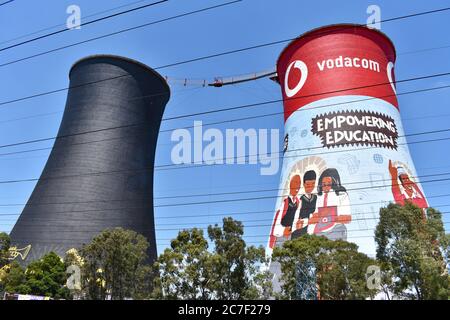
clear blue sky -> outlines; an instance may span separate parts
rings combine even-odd
[[[152,67],[267,42],[290,38],[316,27],[342,22],[365,23],[367,5],[379,4],[383,19],[445,7],[449,1],[350,1],[246,0],[238,4],[156,25],[71,48],[23,62],[0,68],[0,102],[68,86],[68,70],[76,60],[89,54],[108,53],[126,56],[140,61]],[[279,175],[261,176],[259,165],[226,165],[155,172],[155,197],[200,193],[201,194],[242,191],[238,196],[211,196],[155,200],[155,206],[176,202],[193,202],[255,196],[277,196],[277,191],[246,194],[247,190],[279,188]],[[450,71],[449,11],[426,16],[384,23],[382,29],[393,41],[397,49],[396,78],[401,79]],[[176,235],[177,230],[165,230],[220,222],[222,215],[252,211],[266,212],[234,216],[250,225],[266,225],[258,227],[247,227],[245,233],[249,242],[265,244],[273,215],[275,199],[174,207],[155,207],[155,214],[159,252],[168,245],[168,240]],[[132,2],[128,1],[47,0],[37,1],[18,0],[0,7],[0,43],[47,27],[65,23],[67,6],[75,3],[81,7],[82,17]],[[68,32],[0,53],[0,64],[18,58],[95,36],[223,2],[212,0],[172,0],[167,3]],[[54,136],[58,130],[67,93],[63,92],[0,107],[0,145],[27,140]],[[281,98],[278,85],[266,79],[242,85],[218,89],[172,86],[172,98],[166,109],[165,117]],[[284,44],[264,48],[160,70],[161,74],[177,78],[211,79],[216,76],[229,76],[254,72],[272,68]],[[398,97],[406,134],[439,129],[450,128],[448,105],[450,89]],[[419,175],[450,172],[450,140],[409,145]],[[38,178],[49,155],[49,150],[8,156],[0,155],[0,180]],[[201,120],[205,123],[282,111],[281,102],[253,108],[164,122],[161,130],[192,125],[194,120]],[[35,181],[12,184],[0,184],[0,205],[25,203],[34,187]],[[278,128],[283,132],[283,119],[281,115],[214,126],[220,129],[233,128]],[[450,76],[397,84],[398,92],[450,84]],[[170,140],[170,133],[160,133],[156,165],[170,164],[170,151],[174,144]],[[17,217],[5,214],[21,213],[22,206],[1,206],[0,211],[0,231],[10,231]],[[450,181],[422,184],[427,196],[449,193]],[[429,198],[430,204],[444,212],[450,212],[450,197]],[[51,147],[52,141],[32,145],[0,149],[0,154],[28,149]],[[450,137],[448,133],[415,137],[408,141]],[[203,217],[170,219],[174,216],[207,215]],[[438,49],[418,51],[438,47],[447,47]],[[450,214],[444,214],[447,222]],[[1,47],[11,43],[1,43]]]

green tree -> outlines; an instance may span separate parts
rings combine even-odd
[[[449,236],[445,234],[445,230],[442,221],[442,216],[439,211],[429,208],[425,217],[422,209],[410,203],[403,205],[391,204],[380,210],[380,219],[376,229],[375,236],[377,246],[377,258],[382,265],[387,275],[384,279],[389,290],[398,298],[417,299],[448,299],[450,290],[447,267],[449,254]]]
[[[261,271],[260,266],[266,262],[264,248],[247,247],[245,242],[242,238],[243,232],[243,227],[241,223],[230,218],[224,218],[222,227],[216,226],[209,226],[208,231],[209,238],[213,245],[213,249],[209,250],[209,244],[201,229],[193,229],[180,231],[176,239],[171,241],[171,247],[166,249],[158,258],[155,267],[159,275],[156,279],[157,283],[155,294],[155,298],[176,299],[257,299],[269,298],[271,294],[271,278],[268,271]]]
[[[50,297],[56,299],[70,299],[71,297],[70,293],[66,286],[67,275],[66,275],[64,263],[60,257],[53,252],[50,252],[40,259],[30,263],[25,270],[16,262],[11,263],[8,267],[8,270],[4,279],[5,291],[10,293],[29,294]]]
[[[373,296],[376,292],[367,288],[366,275],[368,266],[375,265],[375,261],[362,253],[358,252],[358,245],[341,240],[332,241],[326,238],[313,235],[305,235],[294,240],[288,241],[284,243],[282,248],[275,248],[272,257],[273,261],[280,264],[282,273],[281,280],[281,293],[279,298],[286,299],[297,299],[298,295],[296,286],[297,270],[298,265],[312,263],[315,269],[316,279],[319,294],[321,299],[345,300],[346,299],[365,299]]]
[[[0,232],[0,269],[2,268],[9,263],[8,257],[9,258],[10,239],[9,235],[3,232]]]
[[[212,270],[214,277],[211,278],[211,285],[216,293],[216,298],[228,300],[268,298],[272,295],[271,288],[271,276],[269,272],[260,268],[267,263],[265,255],[265,250],[263,247],[247,246],[245,240],[243,239],[244,229],[242,222],[233,219],[230,217],[223,219],[223,225],[221,229],[218,225],[208,227],[208,235],[214,246]]]
[[[28,265],[25,272],[26,276],[26,284],[30,289],[31,294],[50,297],[57,299],[70,299],[70,293],[66,286],[67,277],[65,265],[62,259],[54,252],[50,252],[38,260],[34,261]]]
[[[176,299],[201,299],[206,300],[211,298],[213,294],[209,284],[212,276],[212,256],[208,251],[208,241],[204,238],[202,230],[194,228],[195,229],[180,231],[177,237],[171,241],[171,247],[166,249],[158,258],[155,264],[155,268],[159,273],[159,277],[156,278],[158,290],[155,293],[155,298]]]
[[[8,261],[9,254],[10,242],[10,238],[8,234],[1,232],[0,233],[0,294],[1,296],[4,292],[5,287],[4,282],[4,278],[6,277],[8,270],[7,270],[9,266],[8,267],[9,259]]]
[[[147,256],[146,252],[149,245],[145,237],[133,231],[120,228],[106,230],[94,238],[90,244],[84,246],[80,251],[80,255],[83,261],[82,270],[82,285],[85,297],[89,299],[98,299],[103,300],[109,298],[113,300],[121,300],[127,298],[142,298],[146,295],[140,291],[145,287],[144,283],[150,283],[150,279],[146,278],[148,269],[146,262]]]
[[[10,293],[27,294],[31,294],[31,288],[27,285],[27,281],[25,271],[18,263],[14,261],[6,267],[6,271],[2,279],[2,283],[4,287],[4,291]]]

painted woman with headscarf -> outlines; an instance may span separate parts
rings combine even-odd
[[[347,230],[345,224],[351,223],[351,211],[348,194],[347,193],[345,187],[342,186],[338,171],[334,168],[328,168],[322,172],[319,178],[317,187],[318,195],[316,206],[316,211],[309,220],[308,233],[319,235],[323,235],[332,240],[340,239],[347,240]]]
[[[425,217],[426,215],[426,209],[428,208],[428,204],[426,199],[424,195],[418,186],[410,177],[404,168],[400,166],[397,167],[393,165],[391,160],[389,160],[389,171],[391,176],[392,184],[391,188],[395,202],[400,205],[405,205],[406,201],[412,203],[422,209]]]

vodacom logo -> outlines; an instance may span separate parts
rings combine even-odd
[[[386,69],[387,71],[387,75],[392,88],[395,94],[396,94],[396,90],[395,85],[393,79],[393,72],[394,66],[393,62],[389,62]]]
[[[292,97],[298,93],[305,83],[308,75],[308,69],[306,65],[303,61],[299,60],[294,60],[288,67],[285,75],[284,84],[285,92],[287,97]],[[290,73],[292,68],[295,68],[300,70],[301,74],[300,80],[297,84],[293,89],[289,88],[288,79],[289,81]]]

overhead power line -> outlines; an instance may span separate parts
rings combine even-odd
[[[44,92],[31,95],[10,100],[0,102],[0,106],[2,106],[44,96],[66,91],[73,89],[113,80],[129,77],[129,74],[125,74],[85,83]],[[287,98],[284,100],[296,100],[304,98],[318,96],[333,93],[345,92],[344,91],[361,89],[391,84],[391,82],[383,82],[385,83],[380,83],[350,88],[342,89],[319,93],[315,93],[298,97]],[[450,75],[450,72],[444,72],[435,74],[399,80],[396,80],[395,83],[399,83],[411,81],[423,80],[431,78],[447,76]],[[227,108],[227,110],[240,109],[265,104],[270,104],[283,101],[282,98],[261,103],[244,105],[233,108]],[[192,116],[224,111],[222,110],[216,110],[205,113],[193,114],[179,116],[163,120],[173,120],[182,117]],[[156,96],[159,96],[167,93],[157,93],[154,94],[132,98],[137,99]],[[164,68],[168,65],[154,68],[155,70]]]
[[[170,223],[155,223],[156,231],[175,231],[183,229],[192,229],[204,225],[212,225],[220,223],[222,220],[210,220],[206,222]],[[31,227],[39,227],[48,226],[48,224],[39,224],[39,222],[61,222],[58,224],[54,224],[54,227],[57,228],[64,224],[66,221],[77,222],[86,222],[86,218],[72,218],[70,217],[63,220],[55,218],[31,218],[26,220],[33,223],[22,224],[22,226]],[[243,224],[244,227],[263,227],[272,226],[275,217],[260,219],[247,219],[249,220],[242,219],[238,220]],[[357,212],[351,214],[352,216],[352,222],[356,221],[377,220],[380,218],[376,216],[369,217],[366,215],[372,215],[379,214],[379,210],[375,211]],[[88,219],[91,221],[121,221],[120,218],[115,219],[111,217],[99,218],[93,217]],[[272,222],[269,224],[259,224],[255,225],[249,224],[251,222]],[[439,211],[442,216],[450,214],[450,211]],[[10,225],[6,222],[0,222],[0,225]],[[160,227],[170,226],[174,228],[160,228]],[[232,216],[232,213],[227,215],[221,215],[227,217]],[[186,228],[186,226],[193,226],[190,228]],[[267,211],[270,212],[273,214],[274,211]],[[72,231],[77,233],[77,230]],[[443,223],[450,223],[449,221]],[[436,210],[436,207],[432,208]],[[87,232],[89,230],[83,230]]]
[[[95,37],[56,48],[35,54],[22,58],[7,62],[0,65],[2,67],[10,65],[44,55],[62,50],[101,39],[107,38],[116,35],[150,26],[177,19],[188,16],[195,15],[195,14],[212,10],[226,6],[238,3],[244,0],[235,0],[232,1],[213,6],[207,7],[200,9],[180,14],[166,18],[131,27],[114,32]]]
[[[147,122],[139,122],[141,123],[136,123],[88,131],[81,132],[72,134],[62,135],[58,137],[53,137],[30,140],[14,143],[4,145],[0,145],[0,148],[12,147],[27,144],[47,141],[56,139],[57,138],[62,138],[92,133],[96,133],[111,130],[145,125]],[[248,104],[207,111],[199,113],[188,114],[165,118],[162,119],[162,121],[174,120],[189,117],[233,110],[254,107],[261,105],[284,101],[281,99],[249,104]],[[339,105],[355,103],[355,102],[368,101],[385,97],[387,96],[380,97],[372,97],[344,102],[316,106],[317,109],[322,108]],[[450,72],[446,73],[442,73],[399,80],[398,82],[405,82],[414,81],[450,75]],[[449,88],[450,85],[438,87],[418,90],[414,90],[409,92],[397,94],[398,95],[415,93],[445,88]],[[336,90],[327,92],[312,94],[307,96],[288,98],[284,100],[288,101],[301,99],[305,97],[318,96],[336,92]],[[373,87],[390,84],[390,82],[384,82],[386,83],[381,83],[353,88],[347,88],[343,91],[353,90],[362,88]],[[151,95],[136,97],[129,100],[140,99],[147,97],[161,95],[161,93]],[[9,101],[0,103],[0,106],[11,103],[19,100],[11,100]],[[294,112],[300,112],[304,110],[300,108]],[[77,88],[80,86],[74,86],[71,88]],[[395,94],[387,95],[388,96],[394,96]]]
[[[7,43],[10,43],[14,41],[23,39],[27,37],[31,36],[47,31],[57,28],[66,26],[66,23],[61,24],[61,23],[46,27],[42,29],[18,36],[15,37],[8,40],[2,41],[1,40],[0,45]],[[101,14],[107,13],[110,12],[123,8],[128,7],[147,1],[148,0],[138,0],[140,1],[136,1],[108,9],[96,12],[91,14],[85,15],[82,16],[85,18],[89,18],[97,16]]]
[[[190,230],[197,229],[204,230],[208,230],[208,227],[204,227],[196,226],[198,227],[193,227],[185,228],[187,227],[175,228],[155,228],[155,231],[160,232],[175,231]],[[92,230],[88,229],[76,230],[64,230],[65,233],[100,233],[105,229],[103,228],[101,229],[96,229]],[[40,229],[48,225],[30,224],[23,224],[20,226],[27,230]],[[272,226],[272,224],[266,224],[268,223],[263,224],[254,224],[244,225],[244,230],[250,228],[267,228]],[[368,231],[375,230],[376,226],[372,228],[357,228],[352,230],[352,232],[363,232]],[[366,218],[362,219],[352,219],[352,221],[362,221],[379,220],[379,218]],[[218,222],[215,222],[208,225],[214,226],[216,223],[218,226]],[[443,222],[443,226],[444,225],[450,224],[450,220],[449,222]],[[265,236],[270,237],[270,233]],[[267,221],[268,219],[264,220]]]
[[[213,221],[215,222],[199,223],[198,222],[197,227],[185,228],[186,227],[175,228],[156,228],[155,230],[160,232],[165,231],[177,231],[197,229],[203,230],[207,230],[207,227],[198,227],[198,225],[206,225],[217,226],[221,223],[218,221]],[[271,227],[274,219],[261,219],[259,220],[253,220],[253,222],[262,221],[272,221],[271,224],[243,225],[244,229],[248,228],[265,227]],[[94,230],[73,230],[68,232],[75,232],[79,233],[86,232],[92,233],[93,232],[101,233],[104,229]],[[366,217],[364,218],[360,218],[352,219],[352,221],[357,221],[378,220],[378,217]],[[363,228],[359,227],[359,228],[352,230],[352,232],[356,232],[371,231],[375,230],[375,227],[371,228]],[[260,237],[269,237],[269,234],[257,235],[245,235],[244,233],[243,238]],[[377,212],[362,212],[358,213],[352,214],[352,216],[355,216],[373,213],[379,213]],[[350,236],[347,238],[355,238],[374,237],[369,235],[363,236]],[[33,228],[37,227],[40,225],[33,224],[26,226]],[[443,225],[450,224],[450,221],[444,221]],[[164,239],[158,238],[155,240],[174,240],[172,239]],[[450,212],[441,212],[441,214],[446,214],[450,213]],[[60,239],[63,240],[78,240],[76,239],[67,239]],[[57,241],[59,239],[53,239],[53,241]],[[246,221],[251,221],[250,219]]]
[[[68,45],[57,48],[12,61],[8,62],[4,64],[0,64],[0,67],[23,61],[40,56],[61,50],[78,45],[97,40],[122,33],[148,26],[149,25],[154,24],[154,22],[149,23],[103,35],[103,36],[93,38],[78,42]],[[296,39],[295,37],[293,38],[285,39],[262,44],[240,49],[238,49],[226,52],[209,56],[206,58],[211,58],[229,54],[241,52],[255,49],[274,45],[288,42]],[[425,15],[438,13],[450,10],[450,6],[445,8],[437,9],[401,16],[391,18],[382,20],[379,23],[395,21]],[[191,59],[190,62],[202,60],[207,57],[200,57],[202,58]],[[240,2],[244,0],[237,0],[230,3],[226,3],[219,6],[227,5],[236,2]],[[177,65],[180,63],[176,63],[169,66]],[[359,26],[366,26],[364,23]],[[344,29],[349,27],[343,27]],[[310,35],[306,35],[306,37]]]
[[[242,237],[245,241],[246,238],[265,238],[265,240],[259,241],[249,241],[251,242],[246,241],[246,244],[258,244],[262,245],[264,243],[268,242],[270,234],[268,233],[266,234],[260,234],[252,235],[254,234],[249,235],[243,234]],[[44,244],[46,243],[51,244],[55,244],[55,241],[68,242],[68,241],[73,242],[83,242],[87,239],[75,238],[66,238],[62,239],[53,239],[50,241],[39,241],[38,244]],[[370,238],[374,239],[376,235],[367,234],[365,235],[348,235],[345,239],[353,239]],[[172,241],[176,239],[176,237],[171,239],[169,238],[156,238],[157,245],[162,245],[161,241]],[[360,228],[354,231],[359,232],[374,231],[375,227],[373,228]],[[15,238],[16,241],[27,241],[30,239],[22,238]],[[100,233],[104,230],[97,231],[89,231],[92,232],[96,232]],[[204,230],[207,228],[196,228],[199,229]],[[178,231],[186,230],[187,229],[182,229]],[[445,222],[444,225],[449,222]],[[245,225],[244,230],[245,232]]]
[[[200,205],[208,205],[218,203],[226,203],[250,201],[256,201],[268,199],[276,199],[288,196],[288,194],[280,194],[282,195],[240,198],[226,199],[204,201],[192,202],[184,202],[154,205],[150,206],[154,208],[171,207],[185,206]],[[59,205],[96,203],[125,202],[129,202],[138,203],[141,199],[100,199],[96,200],[76,201],[50,202],[46,202],[22,203],[0,204],[1,207],[25,206],[23,205],[32,206]],[[383,185],[375,185],[353,188],[346,188],[346,191],[368,190],[386,188],[391,187],[391,184],[385,184]],[[450,178],[444,178],[440,179],[436,179],[421,181],[420,184],[450,181]],[[350,206],[380,203],[381,201],[376,202],[353,204]],[[107,211],[110,209],[96,209],[92,211]],[[139,207],[135,209],[142,208],[143,207]],[[426,198],[432,198],[431,196]]]
[[[160,20],[115,32],[98,37],[86,40],[54,49],[16,60],[8,62],[4,64],[0,64],[0,67],[26,60],[71,47],[77,45],[100,39],[106,37],[137,29],[154,24],[196,13],[209,10],[243,1],[244,0],[238,0],[226,3],[215,6],[202,9]],[[161,69],[198,61],[222,56],[260,48],[274,45],[288,42],[296,39],[296,37],[292,38],[265,43],[243,48],[200,57],[161,66],[154,69]],[[388,22],[426,15],[450,10],[450,7],[426,11],[382,20],[379,22]],[[349,29],[353,27],[342,27],[342,29]],[[359,26],[365,26],[363,23]],[[306,35],[303,37],[307,37],[311,35]]]
[[[269,213],[273,214],[275,210],[265,210],[251,211],[237,212],[235,211],[223,213],[192,214],[187,215],[185,214],[181,215],[157,216],[154,217],[155,220],[169,219],[190,218],[209,218],[230,216],[245,215],[249,215]],[[118,211],[128,209],[142,209],[147,207],[122,207],[124,208],[104,209],[73,210],[54,212],[55,214],[74,213],[86,213],[95,212],[114,211]],[[358,206],[384,203],[386,204],[390,201],[379,201],[375,202],[365,202],[352,205],[354,206]],[[442,194],[440,195],[428,195],[426,199],[439,198],[443,198],[450,197],[450,194]],[[0,213],[0,217],[13,216],[18,216],[22,213]],[[433,208],[438,209],[444,207],[449,207],[450,205],[443,204],[433,206]],[[5,206],[20,206],[16,204],[12,204],[10,205],[2,205]]]
[[[276,116],[284,114],[284,110],[280,112],[277,112],[246,117],[242,117],[231,119],[202,124],[203,127],[208,126],[233,122],[250,120],[259,118]],[[350,104],[360,102],[368,101],[381,98],[385,98],[391,96],[395,96],[393,94],[377,97],[373,97],[332,104],[328,104],[320,105],[313,108],[324,108],[332,106],[336,106],[346,104]],[[398,93],[395,95],[398,96],[413,94],[418,93],[428,92],[450,88],[450,85],[441,86],[429,88],[414,90]],[[272,100],[270,101],[250,104],[242,105],[244,107],[251,107],[255,106],[267,105],[281,102],[284,100]],[[169,129],[160,130],[160,133],[169,132],[178,129],[191,129],[196,127],[194,126],[186,126],[182,127],[178,127]],[[302,108],[293,111],[293,113],[305,111],[306,110]],[[287,98],[286,101],[290,101],[290,98]]]
[[[78,177],[89,176],[115,174],[134,172],[138,172],[158,170],[165,170],[179,168],[195,168],[209,166],[226,165],[228,160],[236,160],[239,158],[244,159],[261,156],[265,154],[258,153],[256,154],[239,156],[217,159],[221,161],[221,163],[201,164],[173,164],[159,165],[134,169],[133,169],[98,171],[84,173],[73,175],[59,176],[43,178],[34,178],[10,180],[0,180],[0,184],[7,184],[25,182],[32,182],[40,180],[49,180],[66,179]],[[300,155],[296,154],[292,155],[282,155],[283,151],[275,151],[271,154],[279,154],[278,159],[295,158],[305,156],[320,155],[332,153],[336,153],[365,150],[369,149],[378,148],[378,146],[371,146],[367,147],[363,147],[355,148],[350,150],[344,149],[335,150],[316,153],[309,153]],[[450,136],[446,138],[438,138],[411,142],[399,143],[396,145],[406,145],[450,140]],[[402,136],[404,137],[409,136],[415,136],[439,133],[445,132],[449,132],[450,128],[445,129],[428,131]],[[318,149],[323,149],[323,146],[317,146],[315,147],[308,147],[295,149],[287,151],[286,153],[292,154],[293,152],[298,151]]]
[[[208,230],[208,227],[193,226],[195,227],[166,228],[155,228],[156,232],[183,231],[189,231],[195,229],[203,230],[204,231]],[[68,230],[64,232],[69,233],[100,233],[106,229],[99,229],[91,230],[85,229],[87,230]],[[245,232],[247,229],[256,228],[268,228],[272,226],[272,224],[251,224],[247,225],[243,225]],[[376,225],[372,228],[357,228],[352,230],[352,233],[358,232],[362,232],[373,231],[376,229]],[[244,233],[243,237],[265,237],[269,238],[270,234],[256,235],[247,235]],[[380,218],[366,218],[362,219],[352,219],[352,221],[358,221],[377,220]],[[40,225],[35,226],[27,225],[28,226],[22,225],[23,227],[27,227],[32,230],[40,227]],[[209,224],[211,226],[219,226],[221,222],[217,221]],[[450,220],[442,223],[444,225],[450,224]],[[348,238],[360,237],[362,236],[348,236]],[[163,240],[172,240],[170,239],[160,239]]]
[[[5,123],[9,123],[24,120],[35,118],[45,117],[59,114],[63,113],[63,109],[59,111],[42,113],[34,114],[29,116],[4,120],[0,122],[0,124]],[[416,50],[401,52],[403,53],[397,53],[397,56],[410,54],[427,52],[435,50],[447,49],[450,48],[450,44],[445,46],[441,46],[437,47],[425,48]],[[197,83],[197,86],[189,89],[179,90],[171,90],[171,92],[182,92],[182,93],[202,88],[206,88],[208,86],[202,85],[206,82],[203,80],[195,80],[195,83]],[[425,118],[435,118],[443,116],[445,117],[450,116],[450,114],[442,114],[444,115],[439,115],[423,116],[415,118],[402,118],[403,121],[413,120]],[[265,114],[259,116],[263,117],[274,116],[282,113],[273,113],[269,114]],[[233,121],[247,120],[247,118],[241,118],[239,119]],[[137,3],[143,2],[145,0],[141,0]],[[204,126],[208,126],[210,124],[204,124]],[[173,77],[164,77],[170,79]],[[187,128],[193,128],[191,127],[184,127]],[[129,6],[128,4],[124,6]],[[110,9],[110,11],[115,9]]]
[[[173,204],[172,203],[161,205],[155,205],[154,208],[165,207],[170,207],[198,205],[212,204],[217,203],[226,203],[233,202],[248,201],[252,201],[268,199],[275,199],[285,197],[289,194],[283,194],[285,195],[273,196],[269,196],[255,197],[247,198],[229,199],[217,200],[207,201],[189,202]],[[378,189],[382,188],[391,187],[390,183],[384,185],[368,186],[364,187],[352,188],[348,188],[347,191],[365,190],[370,189]],[[422,181],[420,182],[421,184],[439,182],[450,181],[450,178],[445,178],[441,179],[437,179]]]
[[[242,214],[250,214],[259,213],[256,211],[254,212],[231,213],[223,214],[219,215],[223,217],[228,216],[232,216]],[[193,228],[181,228],[165,229],[161,229],[157,228],[156,231],[179,231],[189,229]],[[366,214],[371,212],[358,212],[353,214],[353,216],[357,216]],[[366,229],[360,228],[355,231],[372,231],[374,228],[368,228]],[[260,236],[261,235],[248,236],[244,235],[244,237],[266,237],[269,235],[265,234]],[[450,196],[450,194],[445,195],[440,195],[430,196],[427,198],[433,198],[445,196]],[[360,220],[366,220],[377,219],[375,218],[369,218],[361,219],[357,218],[353,221]],[[249,226],[250,227],[260,227],[271,226],[269,225],[258,225],[260,226],[253,225]],[[159,217],[162,218],[178,218],[175,216],[171,216],[169,217]],[[218,224],[221,222],[209,222],[209,224]],[[212,214],[207,217],[216,216],[220,216],[216,214]],[[434,208],[449,206],[447,205],[441,205]],[[441,214],[445,214],[449,212],[441,212]],[[201,215],[191,216],[192,217],[198,217]],[[363,205],[360,203],[353,206],[359,205]],[[450,223],[450,222],[444,222],[444,224]],[[103,230],[98,230],[99,233]],[[371,204],[370,202],[364,204]],[[96,231],[89,231],[92,232],[98,232]],[[379,204],[381,202],[375,202]],[[163,225],[162,223],[157,225]],[[204,227],[199,229],[205,229]],[[75,240],[74,238],[69,240]],[[183,216],[185,217],[189,217],[189,216]],[[178,216],[179,217],[184,217],[182,216]],[[244,228],[246,227],[244,224]],[[177,224],[170,224],[175,225]],[[165,225],[171,225],[167,224]],[[270,211],[265,211],[268,212]],[[156,239],[159,240],[161,239]]]
[[[187,194],[173,194],[169,196],[157,197],[153,197],[154,200],[173,199],[198,197],[213,196],[221,196],[228,195],[257,193],[279,191],[284,191],[284,188],[273,188],[271,189],[256,189],[235,191],[215,193]],[[32,180],[28,179],[20,180],[21,182],[36,181],[41,180],[62,179],[66,179],[83,176],[120,173],[132,172],[147,171],[151,169],[147,169],[126,170],[90,173],[83,175],[76,175],[66,176],[52,177],[47,179],[43,178],[41,179],[37,178]],[[347,182],[346,185],[365,184],[380,182],[388,182],[392,180],[389,178],[387,179],[382,179],[370,180]],[[412,176],[411,178],[415,179],[419,179],[433,177],[438,177],[443,176],[450,175],[450,172],[440,172],[440,173]],[[146,195],[149,193],[134,193],[134,195]],[[136,201],[136,199],[122,200],[122,199],[118,201]],[[381,186],[371,186],[374,188],[378,188]],[[107,201],[114,201],[113,199]],[[386,187],[382,185],[381,187]]]
[[[260,154],[255,155],[233,156],[234,157],[222,158],[218,159],[218,162],[211,163],[191,164],[170,164],[155,166],[155,171],[160,171],[180,169],[188,169],[204,167],[217,166],[227,165],[226,160],[235,160],[239,158],[244,158],[245,159],[259,156]],[[359,147],[351,149],[345,149],[333,150],[321,152],[299,154],[289,155],[287,154],[283,156],[281,155],[277,157],[278,159],[299,158],[299,157],[316,156],[327,154],[342,153],[356,152],[364,150],[369,150],[379,148],[378,146],[369,146],[367,147]],[[446,141],[450,141],[450,136],[445,138],[439,138],[417,141],[406,143],[399,143],[396,145],[409,145],[434,142]],[[292,150],[290,151],[286,151],[286,153],[291,153],[297,150]],[[267,156],[267,154],[262,154],[263,156]],[[317,147],[312,147],[313,150]],[[324,146],[319,148],[324,149]],[[275,154],[280,152],[274,152]],[[214,159],[210,160],[213,161]]]
[[[261,103],[249,104],[218,109],[182,115],[175,116],[166,118],[163,118],[163,121],[175,120],[183,118],[222,112],[241,109],[253,107],[258,106],[262,104],[269,104],[281,102],[286,101],[295,101],[307,98],[320,96],[337,93],[345,92],[351,90],[356,90],[388,85],[391,82],[383,82],[374,84],[342,89],[304,95],[296,97],[281,99],[277,99]],[[441,73],[424,76],[409,78],[396,81],[396,83],[402,83],[406,82],[423,80],[438,77],[442,77],[449,76],[450,72],[444,72],[446,73]],[[319,109],[327,107],[340,105],[348,103],[349,104],[357,102],[362,102],[382,98],[387,96],[380,97],[372,97],[349,101],[323,105],[324,106],[315,106],[314,109]],[[396,96],[399,94],[390,94],[389,96]],[[300,108],[295,111],[303,110]]]
[[[34,119],[38,118],[51,116],[61,114],[64,112],[64,108],[58,108],[57,111],[41,113],[33,114],[26,116],[1,120],[0,121],[0,125],[3,124],[7,124],[24,120]],[[192,94],[193,93],[197,92],[202,88],[198,87],[189,87],[191,88],[179,89],[171,89],[171,96],[175,93],[182,95]],[[155,94],[151,96],[160,96],[164,94],[162,92]],[[179,103],[175,103],[176,106]],[[167,93],[165,92],[164,92],[165,95]],[[149,96],[144,96],[147,97]],[[185,98],[187,97],[182,97]]]
[[[12,155],[28,153],[51,150],[58,147],[53,145],[53,147],[49,147],[30,149],[8,152],[0,153],[0,160],[2,160],[1,157],[7,157]],[[122,136],[122,137],[103,139],[75,143],[71,143],[68,145],[79,145],[95,143],[107,141],[120,140],[127,138]],[[407,119],[402,119],[403,121],[408,120],[418,120],[424,118],[432,118],[425,116],[423,117],[419,117]],[[206,123],[202,124],[202,126],[211,126],[211,125],[224,123],[223,120],[222,122]],[[450,117],[450,114],[444,114],[442,115],[437,115],[433,116],[433,118],[446,117]],[[187,126],[180,129],[191,129],[196,126]],[[158,145],[173,145],[173,143],[158,143]],[[247,118],[239,118],[234,121],[245,120]],[[36,157],[25,157],[20,159],[30,159]],[[134,136],[137,134],[130,134],[130,136]],[[448,131],[445,128],[442,132]],[[416,143],[424,143],[420,141]],[[5,160],[13,160],[8,158]],[[271,113],[266,116],[272,115]],[[165,129],[164,132],[168,132]],[[410,142],[413,144],[416,142]],[[311,148],[316,148],[315,146]],[[309,149],[308,147],[304,149]],[[178,166],[177,164],[173,166]],[[169,131],[177,129],[177,128],[174,129]],[[228,139],[225,140],[228,141]]]
[[[16,0],[10,0],[2,2],[1,1],[0,6],[3,6],[10,3],[14,2]]]
[[[162,0],[160,1],[154,2],[137,7],[112,14],[99,18],[82,23],[79,26],[81,27],[89,25],[123,15],[140,10],[167,2],[169,0]],[[8,46],[0,48],[0,52],[8,50],[14,48],[46,38],[59,34],[72,30],[66,27],[56,31],[30,39]]]
[[[0,148],[11,147],[27,144],[49,141],[57,139],[57,136],[53,137],[24,141],[5,145],[0,145]],[[356,100],[351,100],[347,102],[343,102],[332,104],[319,105],[313,108],[321,108],[358,102],[376,99],[384,97],[373,97]],[[38,148],[34,149],[3,153],[0,153],[0,157],[3,156],[40,151],[53,149],[51,147],[44,148]],[[73,143],[69,145],[79,145],[109,141],[128,138],[128,136],[126,137],[110,138],[97,140],[87,141],[79,143]],[[98,129],[101,131],[118,129],[144,125],[147,123],[145,121],[134,125],[128,125],[111,127],[104,129]],[[449,129],[445,129],[441,130],[437,130],[401,136],[398,137],[403,137],[435,133],[444,132],[448,131]],[[61,136],[59,138],[63,138],[82,134],[95,133],[100,132],[97,130],[93,132],[89,131]],[[236,121],[248,118],[243,118],[241,119],[227,120],[219,122],[204,124],[206,126],[223,123],[230,121]],[[322,145],[317,147],[312,147],[290,150],[292,151],[296,151],[316,149],[322,148]],[[423,89],[396,94],[400,95],[423,92]],[[188,129],[196,126],[189,126],[187,127],[171,129],[170,131],[178,129]],[[137,134],[145,134],[143,133],[134,133],[129,136],[134,136]],[[302,111],[302,108],[301,108],[293,112],[298,112]],[[251,104],[243,106],[254,106],[257,104]],[[168,130],[160,130],[160,132],[167,132]],[[282,151],[271,152],[273,153],[280,153]],[[257,156],[261,154],[249,155],[250,156]],[[413,78],[409,81],[415,80],[417,78]],[[261,117],[265,115],[260,115],[256,117]],[[432,89],[440,89],[440,87]],[[445,86],[446,88],[450,87],[450,86]],[[429,88],[424,90],[430,90]],[[159,93],[154,95],[160,95]],[[263,105],[265,102],[261,102]],[[224,108],[219,110],[225,110]],[[221,160],[227,160],[225,158]]]

